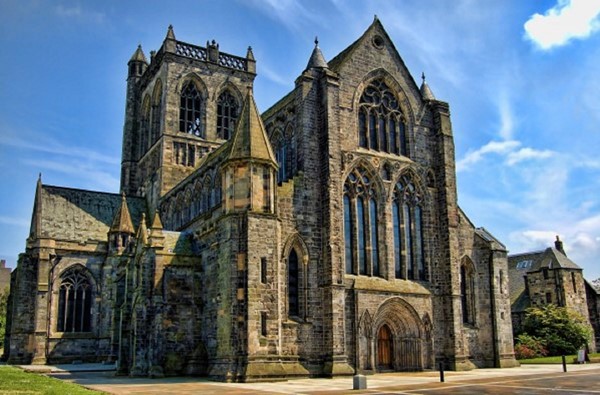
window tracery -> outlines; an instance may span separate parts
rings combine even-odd
[[[92,288],[91,283],[86,273],[86,269],[80,266],[75,266],[64,273],[61,277],[60,282],[58,307],[57,328],[57,332],[89,332],[91,328]]]
[[[377,197],[373,180],[364,168],[360,167],[350,173],[344,185],[343,210],[344,214],[345,260],[346,273],[374,276],[379,276],[378,236]]]
[[[195,135],[196,136],[204,138],[205,137],[201,117],[201,111],[202,99],[200,93],[192,81],[188,81],[183,87],[180,98],[180,104],[179,131]]]
[[[358,119],[359,146],[378,151],[386,152],[398,155],[407,155],[407,151],[406,120],[400,108],[398,100],[393,92],[383,80],[379,79],[372,82],[362,93],[359,104]]]
[[[392,213],[394,248],[394,255],[395,277],[398,278],[416,280],[426,280],[423,237],[422,212],[422,197],[419,190],[409,176],[405,175],[398,180],[395,186],[392,204]]]
[[[231,138],[233,134],[237,120],[239,109],[237,101],[233,95],[228,91],[224,91],[219,97],[217,101],[217,135],[219,138],[227,140]]]

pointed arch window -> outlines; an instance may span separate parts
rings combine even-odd
[[[222,139],[229,140],[233,134],[238,116],[239,108],[236,98],[228,91],[224,91],[219,97],[217,101],[217,136]]]
[[[472,263],[467,259],[465,259],[460,266],[460,282],[461,302],[463,323],[471,325],[475,325],[475,312],[474,289],[474,271]]]
[[[273,140],[274,144],[276,160],[279,166],[277,174],[277,183],[280,184],[288,179],[287,165],[288,159],[287,151],[288,151],[287,141],[284,136],[280,131],[277,131]]]
[[[158,85],[157,86],[153,100],[152,109],[151,136],[149,143],[149,146],[152,146],[157,140],[160,134],[161,112],[162,91]]]
[[[139,134],[140,138],[139,143],[140,157],[142,157],[147,150],[149,145],[150,126],[151,108],[149,96],[146,96],[143,102],[142,107],[142,114],[140,122]]]
[[[378,234],[379,230],[377,214],[378,209],[376,192],[371,177],[364,168],[360,167],[350,173],[345,183],[343,201],[344,223],[345,259],[346,273],[363,275],[376,276],[380,275],[379,270]]]
[[[369,149],[400,155],[407,155],[406,119],[401,110],[396,96],[383,80],[379,79],[372,82],[362,93],[359,104],[358,117],[358,136],[359,146]]]
[[[196,136],[204,138],[205,137],[201,117],[201,111],[202,101],[201,96],[195,85],[192,81],[188,81],[183,87],[180,98],[180,104],[179,131],[195,135]]]
[[[57,329],[58,332],[91,332],[92,288],[91,283],[85,269],[81,266],[77,266],[67,270],[60,278],[60,282],[58,306]]]
[[[298,256],[295,250],[296,249],[292,249],[288,258],[288,314],[291,316],[299,316],[299,271]]]
[[[425,261],[422,218],[423,215],[421,194],[409,176],[402,176],[395,186],[392,204],[392,224],[393,230],[395,277],[398,278],[416,280],[427,280],[427,275],[425,268]]]

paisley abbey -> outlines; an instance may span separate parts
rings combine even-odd
[[[483,228],[474,226],[457,204],[454,144],[449,104],[436,99],[426,82],[416,83],[377,17],[360,38],[328,61],[316,43],[291,91],[260,115],[252,94],[258,66],[250,47],[244,57],[225,53],[214,40],[204,47],[178,40],[170,26],[160,48],[146,56],[139,46],[128,63],[120,194],[113,194],[37,183],[30,234],[12,277],[5,355],[10,364],[40,363],[104,362],[116,364],[117,373],[131,376],[200,375],[223,381],[249,381],[376,372],[436,369],[441,364],[452,370],[514,366],[506,247]]]

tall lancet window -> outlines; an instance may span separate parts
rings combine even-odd
[[[60,282],[58,306],[57,327],[57,332],[89,332],[91,329],[92,287],[85,268],[79,265],[67,270],[61,277]]]
[[[151,136],[149,142],[151,147],[155,143],[160,135],[161,111],[162,91],[160,83],[156,86],[153,99],[152,108]]]
[[[406,128],[406,119],[402,112],[397,98],[394,93],[383,80],[379,79],[372,82],[363,92],[360,99],[358,114],[358,136],[359,146],[369,149],[379,151],[386,152],[398,155],[408,155]]]
[[[425,268],[425,261],[422,217],[423,213],[422,206],[422,196],[410,177],[406,176],[402,176],[398,181],[395,186],[392,205],[392,222],[393,232],[395,277],[398,278],[416,280],[427,280],[427,275]]]
[[[201,96],[195,85],[192,81],[188,81],[183,87],[180,98],[180,106],[179,131],[191,134],[200,137],[205,137],[201,116],[201,109],[202,101]]]
[[[295,250],[293,248],[289,255],[288,262],[288,314],[291,316],[299,316],[299,271],[298,256]]]
[[[343,210],[344,220],[345,260],[346,273],[373,276],[379,276],[378,220],[377,216],[378,210],[377,196],[372,178],[363,167],[359,167],[350,173],[344,185]]]
[[[229,140],[233,134],[237,120],[239,108],[238,104],[234,96],[228,91],[224,91],[219,97],[217,101],[217,136],[222,139]]]
[[[142,116],[140,121],[139,140],[139,154],[141,158],[148,149],[149,145],[150,133],[150,125],[151,107],[150,100],[149,96],[146,96],[143,102],[142,107]]]

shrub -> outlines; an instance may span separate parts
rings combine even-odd
[[[515,347],[515,355],[517,359],[529,359],[539,357],[543,357],[549,354],[542,340],[536,337],[525,334],[522,334],[517,337]]]

